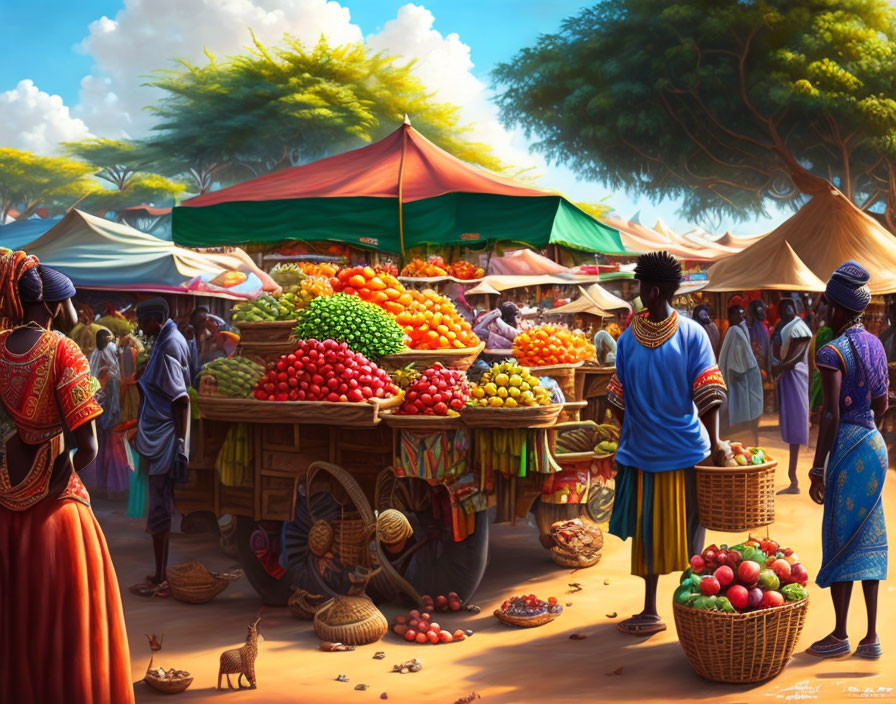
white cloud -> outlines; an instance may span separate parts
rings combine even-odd
[[[159,97],[154,89],[144,86],[148,74],[156,70],[174,67],[177,58],[193,62],[205,62],[204,49],[219,57],[238,53],[251,42],[250,28],[263,43],[277,43],[285,33],[290,33],[307,45],[314,45],[323,34],[336,44],[362,40],[361,30],[351,23],[349,10],[334,2],[323,0],[151,0],[125,0],[124,7],[113,18],[103,17],[90,24],[88,35],[78,47],[95,59],[93,74],[82,79],[80,103],[75,112],[102,136],[137,136],[145,133],[152,123],[152,116],[143,109]]]
[[[159,99],[158,91],[143,85],[153,70],[175,67],[175,59],[204,63],[204,49],[219,57],[240,53],[251,41],[250,28],[263,43],[276,44],[286,32],[311,46],[324,34],[333,45],[364,40],[360,27],[351,22],[350,10],[337,2],[321,0],[124,0],[124,7],[112,17],[101,17],[89,25],[88,34],[77,47],[94,59],[93,70],[81,80],[79,102],[72,111],[73,117],[59,98],[41,93],[27,80],[11,93],[32,91],[50,101],[19,122],[13,133],[27,138],[26,128],[32,128],[32,133],[45,136],[44,141],[31,139],[33,150],[50,151],[59,139],[76,139],[88,133],[113,138],[144,136],[152,124],[152,115],[143,108]],[[407,4],[377,33],[365,38],[372,49],[397,56],[400,62],[416,61],[415,71],[436,99],[462,106],[462,121],[473,124],[471,138],[492,146],[498,156],[512,165],[545,167],[542,161],[527,154],[525,139],[501,126],[487,86],[474,75],[471,50],[456,33],[444,35],[434,29],[434,15],[422,5]],[[69,124],[69,130],[60,130],[56,123]]]
[[[462,106],[462,119],[472,124],[471,138],[490,145],[498,156],[508,163],[518,167],[536,166],[540,171],[545,165],[527,152],[519,135],[505,129],[498,120],[496,107],[489,100],[489,89],[472,72],[474,67],[470,47],[462,42],[458,34],[452,33],[444,36],[433,28],[435,19],[432,13],[423,6],[408,4],[400,8],[395,19],[388,21],[380,32],[367,37],[367,43],[374,50],[401,57],[400,61],[416,60],[415,70],[427,88],[433,91],[437,100]]]
[[[0,93],[0,145],[30,151],[45,153],[57,152],[59,142],[77,140],[89,136],[90,132],[82,120],[72,117],[69,109],[59,95],[51,95],[41,90],[30,80],[25,79],[20,81],[14,89]]]

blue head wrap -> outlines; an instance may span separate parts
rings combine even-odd
[[[870,279],[870,273],[857,262],[850,260],[837,268],[828,281],[826,289],[826,294],[829,300],[852,312],[859,313],[865,310],[871,299],[871,293],[867,284]]]
[[[39,265],[38,270],[41,279],[43,292],[43,300],[49,302],[65,301],[75,296],[76,290],[72,282],[67,276],[56,270],[43,265]]]

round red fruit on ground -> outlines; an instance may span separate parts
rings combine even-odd
[[[429,642],[427,634],[422,632],[418,632],[415,639],[417,643],[422,644]]]
[[[466,637],[464,631],[459,629],[456,629],[452,635],[455,641],[456,640],[462,640]]]
[[[438,632],[430,630],[427,634],[428,641],[432,644],[439,644],[439,636]]]
[[[407,629],[404,634],[404,640],[412,642],[416,640],[417,635],[418,635],[416,631],[412,629]]]
[[[434,631],[437,633],[441,631],[441,626],[437,623],[434,622],[429,625],[429,629],[430,631]]]
[[[393,632],[400,636],[404,636],[408,629],[408,626],[404,624],[395,624],[393,627]]]
[[[446,643],[453,642],[454,639],[451,633],[447,631],[439,631],[439,639],[440,643]]]

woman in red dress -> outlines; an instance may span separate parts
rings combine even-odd
[[[51,327],[75,324],[75,312],[70,299],[75,291],[70,280],[22,253],[0,250],[0,318],[15,326],[0,333],[0,469],[0,702],[55,704],[131,704],[134,700],[128,645],[118,584],[104,537],[90,507],[89,497],[76,474],[92,463],[98,451],[93,420],[102,412],[91,392],[88,361],[75,343]],[[68,431],[77,448],[72,457],[62,432]]]

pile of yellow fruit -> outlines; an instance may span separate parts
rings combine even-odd
[[[551,393],[547,388],[541,385],[539,379],[531,374],[528,368],[508,362],[494,364],[489,371],[483,374],[478,384],[471,385],[469,405],[480,407],[495,407],[512,408],[550,405],[551,401]]]

